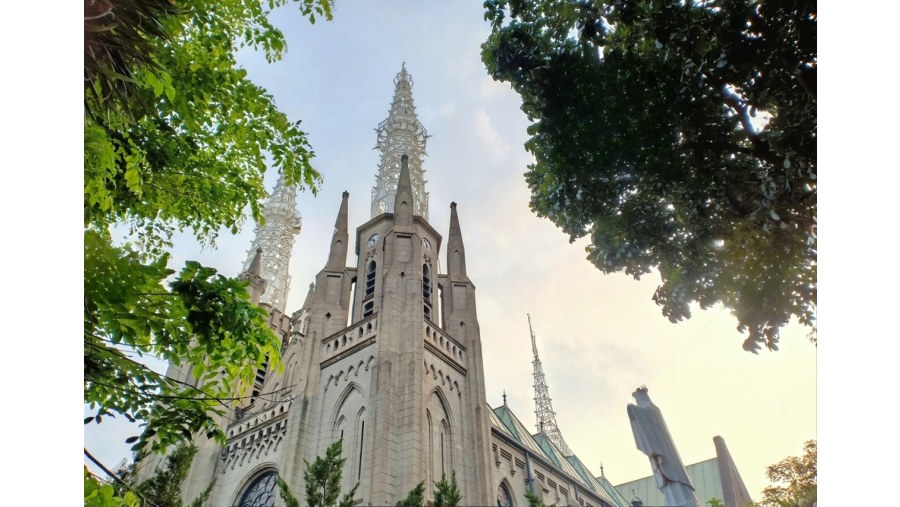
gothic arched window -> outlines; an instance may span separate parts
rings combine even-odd
[[[513,503],[512,496],[505,482],[505,481],[500,483],[497,493],[497,507],[513,507]]]
[[[273,470],[269,470],[257,476],[249,485],[241,496],[236,507],[274,507],[276,496],[276,472]]]

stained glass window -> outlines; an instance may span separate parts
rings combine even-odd
[[[505,484],[501,482],[498,488],[497,497],[497,507],[512,507],[512,497],[508,489]]]
[[[236,507],[274,507],[276,495],[276,472],[272,470],[259,475],[247,488],[241,497]]]

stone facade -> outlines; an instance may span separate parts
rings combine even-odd
[[[184,499],[193,499],[215,479],[209,506],[282,506],[270,474],[277,470],[297,496],[303,498],[305,462],[311,462],[336,440],[343,440],[343,492],[359,482],[356,498],[360,505],[393,505],[424,480],[427,501],[432,501],[432,484],[444,475],[456,474],[464,505],[526,505],[525,490],[535,491],[549,504],[592,507],[628,505],[614,490],[611,494],[600,479],[592,477],[574,455],[565,457],[544,433],[531,435],[505,405],[492,410],[486,402],[480,330],[476,310],[476,288],[466,273],[466,256],[456,203],[451,204],[451,216],[446,241],[446,272],[441,273],[438,264],[445,238],[430,225],[420,207],[428,203],[422,182],[421,153],[415,152],[412,177],[410,156],[402,153],[396,163],[399,169],[395,182],[379,181],[378,187],[397,189],[390,195],[374,192],[373,210],[389,202],[393,209],[378,213],[354,231],[356,266],[345,266],[350,240],[348,228],[348,193],[342,196],[326,263],[317,276],[302,308],[289,317],[257,294],[251,295],[272,313],[271,325],[284,339],[282,372],[266,372],[257,397],[222,419],[228,439],[224,447],[199,437],[195,441],[200,449],[184,486]],[[411,109],[411,80],[403,68],[395,91]],[[379,146],[397,148],[392,138],[380,139]],[[266,283],[257,283],[250,290],[264,294]],[[400,111],[414,119],[414,109]]]

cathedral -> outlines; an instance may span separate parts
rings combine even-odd
[[[418,120],[412,98],[412,80],[404,66],[394,80],[395,90],[388,117],[377,126],[377,146],[382,156],[371,198],[371,218],[350,236],[347,191],[336,204],[336,221],[326,260],[299,311],[285,308],[289,284],[288,266],[295,237],[301,232],[295,189],[279,180],[264,209],[265,224],[258,228],[241,276],[249,281],[250,297],[269,311],[271,328],[283,339],[283,371],[259,369],[249,399],[220,421],[228,437],[225,446],[197,437],[198,453],[183,487],[183,497],[190,501],[214,483],[208,506],[272,507],[282,505],[274,477],[279,473],[298,497],[303,497],[305,467],[337,440],[343,441],[343,492],[357,484],[357,505],[394,505],[424,480],[427,502],[433,501],[432,483],[455,473],[462,497],[461,505],[527,506],[526,491],[536,494],[547,505],[594,507],[625,507],[632,505],[602,476],[592,475],[559,434],[533,336],[537,433],[532,433],[505,404],[495,407],[487,405],[475,283],[467,276],[463,229],[465,212],[450,202],[450,224],[445,237],[428,222],[429,203],[423,168],[427,131]],[[190,383],[190,373],[172,367],[168,375]],[[350,267],[346,261],[351,246],[356,260]]]

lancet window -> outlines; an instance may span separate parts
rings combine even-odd
[[[432,288],[429,268],[428,264],[423,264],[423,302],[424,314],[427,319],[432,319],[432,307],[431,302]]]
[[[375,261],[371,261],[367,268],[365,282],[365,288],[363,300],[364,302],[363,317],[367,317],[374,313],[374,298],[376,274],[376,265]]]

